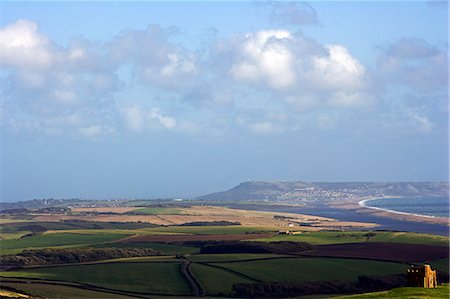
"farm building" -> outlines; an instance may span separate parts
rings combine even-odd
[[[280,235],[297,235],[303,233],[300,231],[285,230],[281,230],[277,233]]]
[[[433,288],[437,288],[437,277],[436,270],[431,269],[430,265],[426,264],[422,266],[411,266],[407,271],[407,282],[408,286],[414,287]]]
[[[292,231],[288,230],[282,230],[278,232],[278,234],[283,235],[291,235],[292,233]]]

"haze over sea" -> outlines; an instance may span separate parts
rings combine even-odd
[[[413,197],[409,198],[385,198],[369,200],[364,203],[365,206],[405,213],[415,214],[419,215],[439,217],[445,217],[449,218],[449,197]]]

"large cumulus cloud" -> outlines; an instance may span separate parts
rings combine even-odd
[[[382,48],[374,71],[366,66],[344,44],[322,44],[298,31],[283,29],[272,29],[221,36],[209,41],[208,46],[193,51],[182,44],[173,41],[178,33],[177,29],[151,25],[143,29],[127,29],[105,42],[92,41],[80,36],[71,39],[66,46],[59,45],[41,31],[37,23],[29,20],[19,20],[0,29],[0,63],[6,83],[2,85],[2,97],[3,124],[14,130],[38,130],[52,134],[68,132],[88,137],[93,137],[125,130],[132,132],[147,132],[158,129],[192,133],[218,131],[233,128],[242,129],[255,135],[278,134],[297,129],[307,119],[315,119],[319,127],[328,128],[335,125],[340,113],[353,113],[362,108],[373,107],[378,103],[389,106],[381,84],[387,89],[394,85],[406,86],[413,90],[427,92],[448,86],[447,58],[444,51],[420,39],[401,39]],[[424,133],[436,127],[419,106],[410,105],[403,110],[408,118],[422,125]],[[317,21],[313,10],[307,10],[310,23]],[[276,13],[283,16],[285,6],[279,6]],[[316,115],[300,118],[307,113]],[[301,21],[291,16],[292,22]]]
[[[300,111],[312,107],[351,107],[371,104],[374,99],[373,94],[374,88],[370,74],[365,67],[350,52],[344,45],[322,45],[300,33],[295,33],[285,30],[266,30],[234,37],[221,46],[218,58],[229,57],[228,73],[236,83],[243,84],[257,88],[265,88],[291,106]]]

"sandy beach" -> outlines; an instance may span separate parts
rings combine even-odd
[[[372,200],[381,198],[377,197],[370,197],[368,198],[357,198],[346,201],[339,202],[330,204],[329,206],[335,208],[352,210],[358,213],[364,213],[372,215],[382,217],[386,217],[406,221],[422,222],[423,223],[438,224],[450,226],[450,219],[443,217],[437,217],[433,216],[416,214],[385,209],[377,207],[371,207],[368,203]],[[398,197],[382,197],[385,198],[400,198]]]

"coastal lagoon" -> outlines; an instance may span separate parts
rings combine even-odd
[[[361,202],[362,205],[370,208],[374,208],[393,212],[431,217],[444,217],[449,218],[449,197],[412,197],[408,198],[383,198],[368,200]]]
[[[329,207],[324,204],[317,204],[311,207],[296,207],[267,205],[249,204],[238,204],[234,203],[225,206],[232,208],[263,211],[296,213],[333,218],[343,221],[355,221],[375,223],[379,225],[376,229],[379,230],[405,231],[410,232],[425,233],[436,234],[445,236],[449,234],[449,226],[447,225],[408,221],[389,217],[385,217],[364,213],[360,213],[353,210]]]

